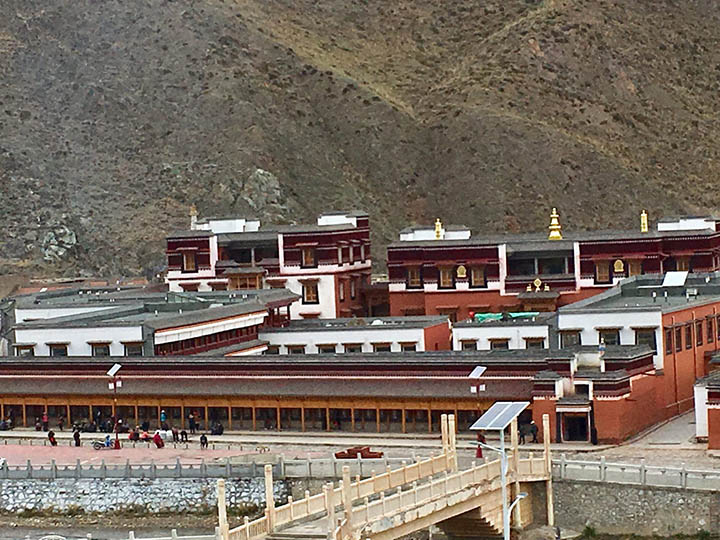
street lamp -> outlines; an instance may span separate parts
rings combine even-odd
[[[507,481],[508,459],[505,449],[505,439],[504,430],[509,425],[529,406],[529,402],[496,402],[469,428],[472,430],[499,431],[500,446],[499,448],[477,441],[478,445],[492,451],[499,453],[501,461],[501,492],[503,507],[503,540],[510,540],[510,513],[512,509],[526,494],[519,493],[516,499],[508,507],[507,496]]]
[[[114,430],[116,435],[114,449],[120,449],[118,420],[117,409],[117,389],[122,387],[122,381],[118,378],[117,374],[122,367],[120,363],[116,363],[108,370],[107,375],[112,379],[108,384],[109,389],[113,390],[114,402]]]

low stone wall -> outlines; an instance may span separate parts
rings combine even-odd
[[[678,534],[695,534],[703,530],[720,535],[720,491],[713,492],[671,488],[639,486],[591,482],[555,480],[553,484],[556,525],[582,531],[586,525],[592,527],[599,533],[616,534],[626,534],[630,531],[639,536],[670,536]]]
[[[56,479],[52,480],[0,480],[0,511],[18,512],[23,511],[41,511],[72,512],[80,509],[85,512],[139,511],[158,512],[193,512],[214,511],[217,503],[216,490],[217,479]],[[263,507],[265,503],[264,479],[227,479],[226,489],[229,512],[252,505]],[[289,486],[283,481],[273,483],[276,503],[283,503],[287,501]]]

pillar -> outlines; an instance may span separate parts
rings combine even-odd
[[[228,429],[229,431],[232,430],[232,407],[230,406],[227,407],[228,411]]]
[[[406,411],[404,407],[404,405],[401,411],[402,432],[404,435],[406,432]]]
[[[552,483],[552,468],[550,444],[550,419],[548,414],[543,414],[543,440],[544,450],[545,472],[547,476],[546,485],[547,523],[551,527],[555,525],[554,518],[554,507]]]
[[[204,417],[205,423],[204,427],[207,431],[209,427],[209,407],[207,401],[204,407]]]
[[[252,415],[252,430],[255,431],[257,430],[257,424],[256,409],[254,405],[251,407]]]
[[[335,505],[333,499],[333,487],[332,483],[327,483],[323,485],[323,490],[325,501],[325,505],[328,517],[327,520],[327,535],[328,539],[334,538],[335,522]]]
[[[22,418],[23,426],[26,427],[27,427],[27,419],[26,404],[23,400],[22,409]]]
[[[331,431],[330,418],[330,408],[328,407],[326,407],[326,431]]]
[[[449,415],[448,418],[447,433],[448,431],[448,449],[450,453],[450,466],[452,471],[457,471],[458,467],[457,459],[456,442],[456,419],[455,415]]]
[[[277,431],[281,431],[281,409],[279,405],[276,408],[276,421],[277,425],[276,427]]]
[[[446,455],[448,451],[448,439],[447,418],[447,414],[441,414],[440,420],[442,451]]]
[[[514,417],[511,423],[511,440],[512,452],[513,452],[511,465],[515,481],[512,493],[513,500],[520,493],[519,472],[519,438],[517,417]],[[515,527],[518,528],[521,526],[521,515],[520,504],[516,504],[513,513],[513,522]]]
[[[355,418],[354,411],[355,411],[354,407],[352,407],[350,408],[351,416],[351,431],[354,432],[355,432]]]
[[[351,483],[349,466],[345,465],[342,469],[343,482],[342,497],[343,501],[344,515],[348,528],[352,530],[352,506]]]
[[[305,422],[305,409],[303,404],[301,404],[301,431],[304,432],[306,431]]]
[[[72,428],[71,409],[69,404],[66,404],[66,423],[71,430]]]
[[[380,408],[378,407],[376,407],[376,432],[379,433],[380,433]]]
[[[273,484],[272,464],[266,464],[264,468],[265,489],[266,505],[266,510],[268,521],[268,531],[271,532],[274,530],[275,522],[275,510]]]
[[[229,540],[229,526],[227,518],[226,502],[225,481],[224,479],[218,479],[217,484],[217,495],[218,517],[220,533],[222,540]]]

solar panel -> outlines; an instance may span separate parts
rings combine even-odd
[[[479,378],[483,375],[486,370],[486,366],[476,366],[468,376],[468,378],[475,379]]]
[[[503,430],[524,410],[529,406],[530,402],[496,402],[469,428],[472,430]]]
[[[686,282],[688,275],[688,271],[672,271],[666,273],[663,280],[662,287],[677,287],[684,286]]]

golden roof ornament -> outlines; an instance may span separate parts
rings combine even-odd
[[[192,216],[197,216],[198,214],[197,208],[195,204],[192,204],[190,207],[189,215]]]
[[[549,227],[549,231],[548,240],[562,240],[561,227],[559,220],[559,215],[555,207],[554,209],[553,207],[551,215],[551,221]]]
[[[197,225],[197,219],[198,213],[197,208],[195,204],[191,204],[189,213],[190,217],[190,228],[191,230],[195,230]]]
[[[643,233],[649,233],[648,216],[646,210],[642,210],[640,218],[640,232]]]
[[[437,218],[435,224],[435,238],[438,239],[442,239],[443,236],[442,231],[442,223],[440,219],[441,218]]]

